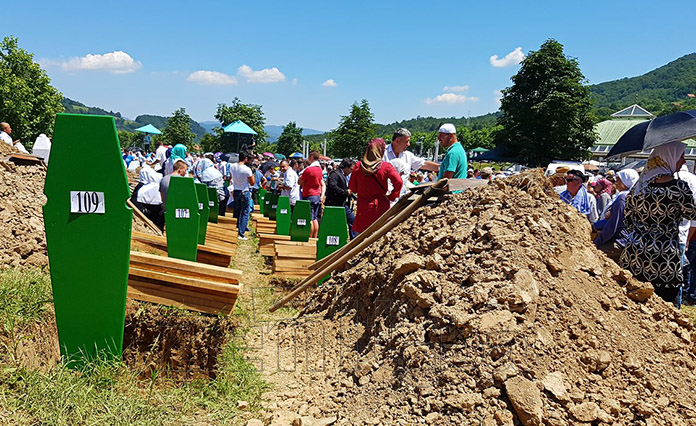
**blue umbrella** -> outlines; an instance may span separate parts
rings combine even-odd
[[[286,159],[285,155],[278,153],[277,152],[274,156],[275,158],[279,160],[283,160]]]
[[[607,158],[618,156],[624,156],[643,151],[648,151],[658,146],[690,138],[696,136],[696,110],[687,110],[660,117],[638,124],[627,131],[617,142],[607,155]]]
[[[292,158],[303,158],[303,155],[301,153],[297,152],[294,153],[289,156]]]
[[[159,135],[163,133],[162,132],[154,126],[150,124],[146,125],[135,129],[135,131],[143,132],[144,133],[155,134]]]

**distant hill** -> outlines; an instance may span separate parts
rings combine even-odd
[[[269,136],[268,142],[273,143],[277,141],[279,137],[282,133],[284,126],[274,125],[267,125],[263,128]],[[316,129],[303,128],[302,134],[306,136],[311,135],[315,135],[324,134],[326,131],[314,130]]]
[[[604,118],[621,109],[636,103],[658,116],[678,110],[691,109],[696,109],[696,98],[688,97],[689,94],[696,95],[696,53],[691,53],[675,60],[643,75],[606,82],[589,86],[590,91],[595,101],[595,107],[597,115]]]
[[[169,117],[153,115],[140,115],[134,120],[123,118],[120,112],[108,111],[98,107],[89,107],[77,101],[72,100],[68,98],[64,98],[61,102],[65,109],[65,113],[73,113],[97,115],[109,115],[114,117],[117,130],[133,131],[137,128],[147,124],[151,124],[161,130],[166,126]],[[190,119],[191,129],[196,136],[195,141],[199,141],[207,131],[196,121]]]

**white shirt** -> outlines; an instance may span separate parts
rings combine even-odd
[[[253,175],[253,174],[250,168],[244,164],[236,163],[229,166],[231,181],[234,190],[246,191],[250,190],[250,186],[248,180],[249,177]]]
[[[155,155],[155,159],[160,161],[159,162],[159,163],[155,165],[155,169],[156,171],[160,170],[163,166],[167,158],[166,159],[166,154],[167,148],[163,145],[162,145],[156,149]]]
[[[418,156],[407,150],[402,151],[398,156],[394,153],[391,143],[386,147],[383,159],[383,161],[387,161],[391,163],[394,160],[398,158],[405,162],[411,171],[417,171],[424,165],[426,160]],[[404,178],[402,175],[402,179]]]
[[[688,185],[694,195],[696,200],[696,176],[686,170],[686,167],[682,167],[676,174],[676,178],[685,181]],[[682,220],[679,226],[679,243],[685,245],[687,244],[688,233],[690,227],[696,227],[696,221],[691,221],[684,219],[686,220]]]
[[[291,189],[283,189],[280,196],[288,196],[290,201],[290,205],[295,205],[297,200],[300,198],[300,188],[298,182],[299,179],[297,174],[292,168],[288,168],[284,176],[283,185]]]
[[[8,144],[12,146],[14,146],[14,144],[12,138],[11,139],[10,135],[3,131],[0,131],[0,139]]]

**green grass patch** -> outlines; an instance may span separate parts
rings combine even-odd
[[[13,358],[0,356],[0,424],[91,425],[98,424],[121,425],[220,424],[245,424],[249,416],[261,409],[262,394],[269,387],[253,364],[248,360],[243,338],[236,335],[230,337],[218,355],[218,371],[214,379],[200,379],[182,383],[156,373],[144,381],[142,373],[121,362],[104,359],[91,360],[77,370],[69,369],[63,363],[41,370],[32,370],[24,367]],[[0,342],[21,341],[21,334],[25,327],[41,328],[53,314],[50,281],[48,274],[39,270],[0,270],[0,319],[4,327],[0,332]],[[237,402],[241,400],[247,401],[250,407],[244,412],[237,411]],[[178,309],[172,308],[171,313],[176,314]],[[239,328],[239,335],[246,331]]]

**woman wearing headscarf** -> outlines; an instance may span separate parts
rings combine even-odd
[[[218,214],[221,216],[225,215],[227,204],[229,197],[229,190],[225,187],[222,173],[216,168],[213,160],[215,156],[211,153],[206,153],[203,158],[202,158],[194,164],[193,171],[194,177],[200,182],[212,188],[215,188],[218,196],[219,208]]]
[[[384,140],[380,138],[370,140],[362,160],[354,166],[349,183],[349,188],[357,197],[357,211],[355,221],[353,225],[353,232],[360,233],[367,228],[389,209],[391,201],[399,197],[403,183],[401,178],[395,168],[388,162],[382,160],[386,146]],[[394,187],[388,194],[389,182]]]
[[[177,144],[172,148],[169,156],[165,162],[164,167],[165,172],[164,175],[170,175],[173,171],[173,166],[176,161],[180,159],[185,161],[186,157],[187,149],[185,145],[181,144]]]
[[[679,246],[679,225],[682,219],[696,220],[696,205],[694,201],[694,195],[686,182],[675,178],[675,174],[684,163],[685,144],[681,142],[673,142],[654,148],[638,181],[626,198],[625,217],[624,221],[627,233],[625,247],[620,258],[621,265],[632,272],[635,278],[653,283],[656,294],[666,301],[674,303],[678,308],[681,303],[681,289],[683,284],[682,251]]]
[[[594,225],[596,229],[601,221],[601,231],[595,239],[593,244],[606,253],[609,257],[618,262],[621,253],[621,249],[615,245],[616,240],[620,237],[624,228],[624,210],[626,197],[633,186],[639,179],[638,173],[632,169],[626,169],[619,172],[616,183],[616,187],[620,192],[616,195],[607,208],[606,217]]]
[[[159,190],[160,182],[163,176],[147,165],[140,170],[140,186],[137,192],[136,198],[137,202],[136,205],[160,230],[164,230],[164,217],[162,209],[162,199]]]

